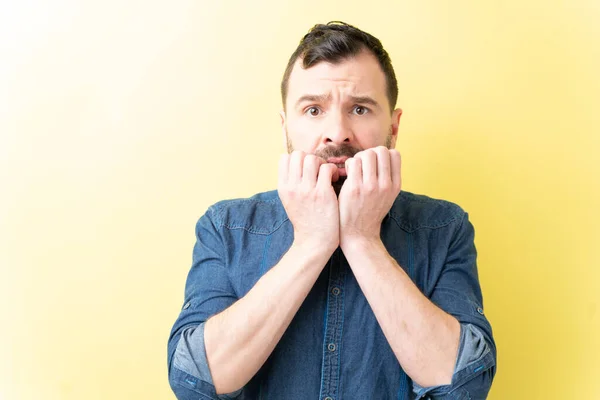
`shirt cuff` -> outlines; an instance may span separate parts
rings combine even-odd
[[[189,327],[184,330],[177,345],[173,359],[173,366],[179,370],[205,383],[201,386],[211,385],[210,386],[214,392],[214,385],[208,364],[205,347],[204,336],[205,321],[196,327]],[[237,397],[241,392],[243,388],[233,392],[220,395],[213,394],[219,399],[229,399]],[[187,382],[191,384],[194,382]]]
[[[433,392],[446,393],[451,391],[462,385],[481,373],[490,368],[495,364],[491,350],[481,330],[472,324],[461,324],[461,328],[460,343],[456,362],[451,384],[445,385],[426,387],[422,387],[413,381],[413,391],[416,395],[417,399],[424,398],[426,394]]]
[[[202,323],[195,327],[186,328],[182,333],[174,354],[173,365],[182,371],[187,373],[212,385],[213,383],[208,364],[204,342],[204,329],[205,323]]]

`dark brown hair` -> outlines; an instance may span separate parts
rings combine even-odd
[[[302,67],[306,69],[321,62],[336,64],[358,54],[365,49],[371,52],[376,58],[385,75],[387,88],[387,95],[391,111],[395,108],[398,92],[397,80],[388,54],[379,40],[370,34],[341,21],[333,21],[326,24],[317,24],[304,36],[299,45],[289,60],[281,84],[281,93],[284,110],[287,95],[288,83],[291,72],[297,59],[302,58]]]

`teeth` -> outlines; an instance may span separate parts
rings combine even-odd
[[[345,164],[337,164],[335,165],[339,168],[344,168],[345,166]]]

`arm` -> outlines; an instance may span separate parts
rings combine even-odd
[[[381,221],[390,209],[401,188],[401,161],[399,152],[380,146],[356,154],[354,158],[346,160],[346,169],[348,177],[339,195],[341,232],[340,244],[354,274],[381,327],[384,334],[401,366],[414,381],[427,386],[450,383],[459,343],[460,326],[457,320],[444,312],[429,301],[388,253],[380,239]]]
[[[362,290],[369,303],[386,338],[405,372],[421,386],[429,386],[450,384],[459,345],[460,326],[458,321],[429,301],[414,284],[405,272],[388,253],[381,240],[373,242],[365,241],[348,242],[343,251]]]
[[[445,262],[432,292],[427,295],[433,304],[460,321],[460,344],[450,385],[424,387],[413,381],[413,391],[419,396],[427,395],[434,399],[468,397],[472,399],[485,399],[491,387],[496,370],[496,347],[490,323],[484,315],[482,294],[477,272],[477,253],[474,241],[475,232],[467,213],[463,212],[455,224],[456,228],[449,244]]]
[[[432,399],[443,398],[450,393],[460,393],[473,399],[485,399],[490,389],[495,371],[495,359],[496,351],[489,323],[483,315],[482,297],[477,276],[476,253],[473,240],[474,231],[465,212],[449,249],[445,265],[430,299],[424,296],[404,271],[389,254],[381,241],[352,241],[343,246],[343,250],[361,287],[391,347],[403,368],[413,381],[414,391],[419,397],[428,394]]]
[[[347,179],[340,193],[340,245],[391,347],[403,368],[413,380],[414,392],[419,396],[429,395],[439,398],[448,394],[454,399],[458,393],[473,399],[485,398],[495,373],[495,347],[489,323],[483,315],[482,298],[477,273],[473,228],[464,211],[450,243],[445,264],[433,290],[426,298],[387,252],[380,238],[381,221],[390,209],[401,188],[400,154],[395,150],[379,147],[358,153],[346,162]]]
[[[276,266],[266,273],[244,297],[238,300],[230,283],[225,263],[224,249],[228,244],[222,242],[218,227],[214,225],[215,216],[209,212],[198,221],[193,265],[186,284],[186,303],[171,333],[169,341],[169,377],[171,386],[179,399],[193,399],[199,393],[213,399],[220,398],[219,394],[232,392],[242,388],[256,373],[271,353],[307,295],[330,256],[339,244],[339,219],[337,201],[331,182],[337,178],[337,167],[332,164],[327,165],[315,157],[298,152],[281,157],[280,166],[279,195],[294,229],[294,243]]]
[[[326,164],[315,156],[296,151],[289,155],[284,155],[280,158],[278,193],[294,228],[294,243],[288,252],[278,264],[262,277],[247,295],[222,313],[208,320],[205,329],[205,343],[208,362],[217,393],[226,393],[241,388],[252,378],[270,355],[318,277],[327,261],[339,243],[339,220],[337,200],[331,182],[336,179],[337,169],[334,164]]]
[[[314,251],[319,246],[306,246],[293,244],[278,264],[265,274],[245,296],[223,312],[209,319],[206,323],[204,337],[208,362],[217,394],[232,392],[244,386],[256,373],[271,353],[309,292],[331,254],[327,251]]]
[[[220,394],[235,395],[256,373],[274,349],[325,265],[334,249],[323,243],[295,241],[277,264],[264,274],[247,294],[238,300],[232,287],[220,251],[222,247],[216,228],[212,222],[210,210],[197,224],[197,240],[194,250],[194,260],[186,285],[186,302],[174,327],[169,342],[169,378],[171,386],[178,399],[185,400],[195,398],[200,393],[212,399],[218,399]]]

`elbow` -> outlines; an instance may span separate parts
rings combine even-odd
[[[242,391],[243,386],[247,383],[240,380],[239,375],[233,367],[234,363],[229,357],[217,348],[215,352],[206,350],[212,348],[209,343],[206,347],[205,338],[205,322],[197,326],[191,326],[183,330],[174,347],[173,354],[169,367],[169,382],[178,399],[197,399],[199,393],[210,399],[229,399],[236,398]],[[194,397],[187,397],[179,393],[194,393]]]
[[[216,394],[220,396],[224,395],[227,398],[234,398],[241,393],[242,389],[248,382],[240,378],[239,374],[230,369],[227,363],[222,364],[209,362],[209,366],[212,384],[213,384]]]
[[[222,399],[216,392],[208,371],[204,350],[204,345],[202,335],[203,329],[197,329],[203,327],[203,323],[196,327],[191,326],[183,330],[177,337],[173,337],[169,344],[169,352],[170,356],[168,364],[168,378],[170,387],[178,400],[197,400],[199,397],[214,400]]]
[[[493,340],[488,340],[483,332],[471,325],[465,324],[461,330],[461,343],[454,373],[450,382],[443,385],[427,387],[420,386],[417,382],[413,381],[413,390],[419,399],[427,396],[432,399],[442,399],[451,398],[486,399],[491,387],[496,370],[496,349]]]
[[[169,369],[169,384],[173,392],[178,400],[197,400],[198,398],[214,400],[229,400],[237,398],[241,393],[243,389],[234,390],[227,386],[216,386],[181,369],[176,365],[171,365]]]

